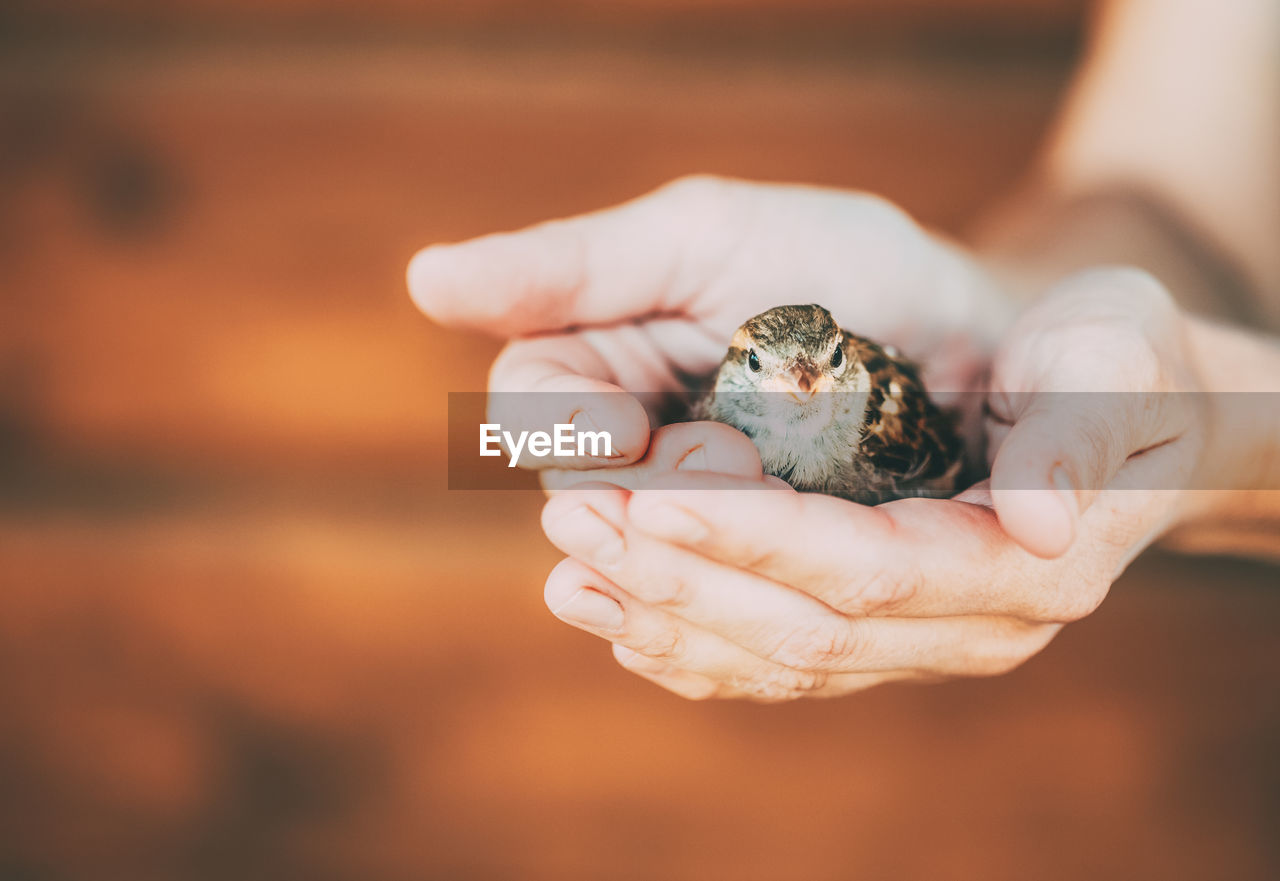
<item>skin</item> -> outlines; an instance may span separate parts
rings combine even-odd
[[[495,413],[517,431],[587,412],[592,425],[612,431],[622,454],[609,462],[551,462],[542,528],[567,557],[546,579],[546,603],[559,618],[609,641],[620,664],[683,697],[773,700],[846,694],[883,682],[1003,674],[1044,648],[1063,625],[1093,612],[1125,565],[1160,537],[1192,551],[1275,549],[1280,530],[1280,419],[1274,407],[1240,406],[1228,391],[1280,392],[1280,344],[1274,339],[1209,323],[1185,313],[1156,278],[1131,268],[1099,267],[1063,276],[1033,252],[967,255],[931,237],[890,204],[859,194],[694,177],[610,211],[421,252],[410,265],[409,286],[418,305],[436,321],[513,338],[490,373],[493,391],[561,391],[572,413]],[[942,395],[971,388],[988,371],[986,437],[992,477],[952,500],[906,499],[871,508],[827,496],[798,493],[762,473],[751,441],[724,424],[688,423],[648,432],[647,393],[675,389],[683,376],[711,370],[737,325],[798,289],[831,308],[837,321],[922,361],[928,386]],[[994,276],[1055,279],[1022,291],[993,281]],[[1256,28],[1267,8],[1246,2],[1238,26]],[[1261,275],[1269,260],[1234,241]],[[1248,210],[1267,212],[1264,195],[1255,194]],[[1102,161],[1094,147],[1074,167]],[[1201,177],[1215,157],[1200,156]]]

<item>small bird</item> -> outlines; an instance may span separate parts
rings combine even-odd
[[[783,479],[799,490],[825,493],[866,504],[919,495],[944,495],[954,492],[963,464],[963,446],[953,419],[929,398],[915,364],[898,356],[896,351],[842,330],[825,307],[810,305],[777,306],[747,321],[736,332],[715,377],[713,389],[694,407],[695,417],[727,423],[749,436],[759,451],[765,472]]]

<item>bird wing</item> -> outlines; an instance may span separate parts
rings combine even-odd
[[[922,483],[954,478],[963,454],[963,447],[952,415],[938,407],[929,396],[921,379],[919,369],[913,362],[889,352],[875,342],[844,332],[850,347],[870,374],[870,389],[866,422],[860,452],[880,471],[893,475],[902,483]]]

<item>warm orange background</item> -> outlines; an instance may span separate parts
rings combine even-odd
[[[403,292],[402,267],[416,247],[609,204],[691,170],[875,189],[951,232],[1011,183],[1030,158],[1076,54],[1085,8],[1076,0],[696,0],[415,2],[27,0],[0,10],[0,879],[1010,879],[1262,879],[1280,876],[1280,660],[1275,570],[1243,563],[1150,556],[1137,563],[1102,608],[1020,671],[997,680],[881,690],[848,700],[772,707],[685,703],[613,667],[605,646],[555,621],[541,606],[541,580],[557,557],[537,531],[537,495],[445,491],[445,393],[480,388],[495,342],[441,332],[416,315]]]

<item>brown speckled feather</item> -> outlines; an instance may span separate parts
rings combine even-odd
[[[940,409],[928,396],[916,365],[909,360],[888,353],[880,345],[845,331],[844,338],[870,375],[871,381],[866,424],[860,452],[880,471],[908,482],[939,482],[938,489],[951,488],[943,485],[949,473],[954,479],[963,451],[952,415]]]

